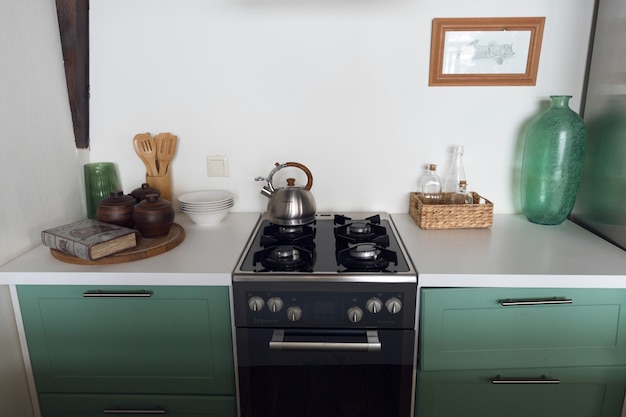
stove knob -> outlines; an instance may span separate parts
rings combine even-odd
[[[356,323],[360,321],[363,317],[363,311],[360,307],[356,306],[352,306],[354,307],[349,308],[347,312],[347,316],[351,322]]]
[[[283,300],[279,297],[270,297],[267,302],[267,306],[270,311],[274,313],[278,312],[283,308],[284,304]]]
[[[291,306],[286,310],[287,317],[289,320],[294,322],[300,320],[302,316],[302,309],[298,306]]]
[[[390,313],[395,314],[399,313],[402,308],[402,303],[398,298],[394,297],[392,297],[386,301],[385,305],[387,309]]]
[[[383,305],[382,301],[378,298],[377,297],[373,297],[368,300],[367,301],[365,305],[366,309],[371,313],[375,314],[379,313],[382,309]]]
[[[253,312],[257,312],[261,310],[264,306],[265,302],[264,301],[261,297],[257,296],[253,296],[249,299],[248,303],[249,307]]]

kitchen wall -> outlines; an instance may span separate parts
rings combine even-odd
[[[465,144],[465,166],[470,187],[494,202],[496,212],[519,212],[518,181],[523,133],[528,120],[544,108],[550,94],[571,94],[571,106],[578,111],[580,105],[594,1],[590,0],[528,0],[515,2],[439,0],[162,0],[91,0],[91,161],[116,161],[127,192],[143,182],[144,169],[131,144],[135,133],[171,131],[179,136],[179,150],[172,164],[174,195],[198,189],[223,188],[234,190],[237,196],[236,211],[263,210],[266,202],[254,177],[269,174],[274,162],[297,161],[309,166],[315,178],[313,190],[320,211],[377,210],[408,212],[408,192],[417,190],[417,181],[426,163],[437,162],[445,171],[448,148],[454,144]],[[494,17],[546,16],[546,23],[536,87],[428,87],[431,24],[434,17]],[[226,178],[207,178],[205,157],[210,154],[228,155],[231,175]]]
[[[0,180],[0,266],[40,243],[40,232],[45,228],[83,217],[82,190],[79,173],[83,162],[88,159],[88,153],[76,152],[66,88],[54,0],[22,0],[18,1],[0,1],[0,54],[2,61],[0,68]],[[2,415],[28,417],[33,414],[8,286],[0,286],[0,407]]]
[[[82,162],[88,158],[88,154],[76,151],[63,67],[63,62],[54,0],[0,1],[0,53],[2,57],[0,68],[0,135],[2,146],[0,156],[0,266],[40,243],[40,230],[81,218],[84,212],[80,171]]]

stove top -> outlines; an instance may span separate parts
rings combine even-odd
[[[366,214],[317,214],[314,222],[301,226],[281,226],[270,223],[266,218],[258,224],[233,274],[233,281],[259,280],[276,281],[295,280],[338,281],[344,280],[369,282],[416,282],[416,275],[388,213]]]

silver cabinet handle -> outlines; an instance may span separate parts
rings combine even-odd
[[[83,293],[83,297],[99,298],[114,297],[126,297],[128,298],[139,297],[143,298],[152,296],[152,292],[147,290],[133,291],[110,291],[96,290],[94,291],[87,291]]]
[[[538,299],[510,299],[498,300],[502,306],[515,306],[538,305],[542,305],[565,304],[572,304],[574,300],[560,297],[552,297],[554,298]]]
[[[284,341],[285,329],[274,329],[272,337],[269,343],[269,350],[298,351],[348,351],[371,352],[378,352],[382,350],[382,345],[380,341],[376,330],[365,330],[366,342],[338,342],[316,341],[308,341],[290,342]]]
[[[118,407],[113,409],[106,409],[101,412],[104,414],[166,414],[167,412],[166,410],[161,408],[151,409],[122,409]]]
[[[561,380],[550,378],[548,378],[544,375],[538,378],[506,378],[498,375],[492,379],[492,384],[559,384]]]

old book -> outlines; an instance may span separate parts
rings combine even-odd
[[[74,256],[89,260],[96,260],[121,251],[137,246],[137,231],[129,228],[103,222],[93,219],[88,219],[46,230],[41,232],[42,243],[46,246]]]

